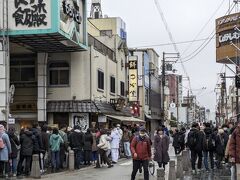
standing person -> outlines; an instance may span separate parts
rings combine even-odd
[[[41,165],[42,163],[41,167],[42,173],[45,172],[45,164],[48,162],[45,162],[45,160],[46,158],[44,157],[48,157],[48,154],[50,150],[49,147],[49,141],[50,135],[47,133],[48,127],[47,125],[43,125],[41,129],[42,144],[43,144],[42,148],[43,152],[42,150]]]
[[[97,142],[96,131],[94,128],[92,131],[93,142],[92,145],[92,160],[95,165],[98,157],[97,154],[98,147],[97,149]]]
[[[83,146],[84,152],[84,157],[85,163],[83,164],[87,165],[91,165],[91,157],[92,147],[93,141],[93,137],[89,128],[88,127],[87,131],[84,136],[84,148]]]
[[[188,134],[188,138],[187,145],[190,149],[191,153],[191,161],[192,169],[193,173],[196,173],[196,168],[195,166],[197,158],[198,160],[197,168],[198,168],[197,172],[200,172],[202,167],[202,158],[203,142],[204,138],[203,133],[200,133],[199,128],[199,127],[198,123],[193,122],[195,123],[192,124],[192,128]]]
[[[111,145],[111,151],[112,163],[115,164],[118,162],[119,154],[119,145],[121,137],[121,134],[119,132],[118,127],[114,127],[114,128],[111,133],[111,140],[112,138]]]
[[[53,128],[53,132],[51,136],[50,135],[49,145],[50,143],[51,155],[52,169],[52,173],[54,173],[59,170],[60,162],[60,147],[61,143],[65,143],[64,142],[62,138],[59,134],[59,132],[57,128]]]
[[[60,168],[63,169],[64,167],[64,163],[66,167],[67,165],[66,159],[66,154],[68,147],[68,137],[66,132],[67,130],[67,125],[61,125],[59,132],[59,134],[63,140],[63,143],[60,144]]]
[[[73,151],[74,151],[75,169],[80,169],[80,165],[82,161],[82,154],[84,153],[82,153],[84,141],[83,143],[83,135],[81,131],[80,132],[80,127],[77,125],[74,126],[74,131],[70,134],[69,139],[70,146]]]
[[[28,127],[26,127],[20,137],[20,143],[21,147],[20,152],[20,157],[17,168],[17,176],[23,175],[22,174],[22,165],[25,160],[24,171],[25,169],[25,176],[29,176],[30,174],[30,170],[31,162],[33,151],[33,137],[32,139],[33,134],[30,130],[30,128]]]
[[[225,133],[223,129],[220,128],[218,131],[218,133],[216,137],[216,165],[218,169],[222,167],[221,164],[222,161],[225,155],[225,149],[227,144],[228,138],[227,134]]]
[[[162,167],[163,167],[165,171],[165,165],[169,162],[170,158],[168,153],[169,147],[169,143],[170,141],[168,136],[164,134],[163,129],[161,128],[157,130],[157,135],[155,135],[154,140],[154,159],[158,164],[160,169]]]
[[[123,136],[122,139],[124,147],[124,151],[127,158],[131,158],[130,143],[130,139],[132,135],[131,134],[131,133],[125,125],[123,132]]]
[[[107,153],[106,153],[108,149],[107,134],[107,130],[103,129],[101,132],[100,141],[99,139],[99,144],[97,146],[99,149],[99,153],[102,160],[107,163],[108,167],[109,168],[113,167],[113,166],[107,156]]]
[[[13,177],[16,177],[17,173],[17,160],[19,149],[20,142],[19,142],[18,138],[15,134],[15,129],[13,128],[9,128],[8,134],[9,136],[9,138],[11,145],[12,152],[9,157],[11,162],[10,164],[10,168],[9,172],[11,173]]]
[[[163,129],[165,135],[169,136],[169,132],[168,128],[164,125],[162,125],[162,129]]]
[[[131,143],[131,150],[133,157],[133,170],[131,176],[131,180],[135,180],[136,175],[138,170],[143,166],[144,172],[144,180],[149,180],[149,172],[148,168],[149,164],[149,160],[150,160],[152,155],[151,152],[151,143],[149,138],[147,135],[145,128],[141,127],[140,132],[139,130],[139,135],[134,137]]]
[[[12,153],[10,139],[9,141],[9,136],[5,133],[5,129],[3,125],[1,123],[0,126],[0,172],[3,176],[8,177],[8,170],[9,154],[11,154]],[[11,162],[10,163],[11,165]]]
[[[33,134],[33,154],[38,154],[40,158],[40,152],[42,152],[43,148],[41,133],[41,131],[40,131],[38,123],[34,123],[32,126],[32,129],[31,130]]]
[[[175,131],[172,136],[173,138],[173,142],[172,146],[173,146],[175,151],[175,155],[176,155],[180,154],[181,150],[181,143],[180,145],[181,141],[181,135],[178,129],[175,129]]]
[[[210,159],[210,163],[212,171],[214,168],[214,157],[215,145],[215,141],[212,128],[211,127],[210,123],[205,123],[204,136],[203,146],[204,160],[204,164],[206,171],[209,171],[209,168],[208,163],[209,165],[208,156]]]

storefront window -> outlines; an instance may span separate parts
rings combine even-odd
[[[51,63],[49,66],[49,85],[59,86],[64,85],[69,85],[69,64],[65,62],[59,62],[57,63]]]

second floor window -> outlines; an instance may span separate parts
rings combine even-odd
[[[125,91],[124,82],[121,81],[120,84],[120,94],[121,96],[125,96]]]
[[[35,71],[35,61],[33,60],[11,60],[10,63],[10,78],[11,82],[34,82],[36,80]]]
[[[116,77],[112,76],[110,78],[110,91],[111,93],[115,93],[115,78]]]
[[[100,70],[98,70],[98,89],[104,90],[104,72],[103,72]]]
[[[66,62],[57,62],[55,63],[51,63],[49,66],[49,85],[58,86],[70,85],[69,84],[69,78],[70,68],[68,63]]]

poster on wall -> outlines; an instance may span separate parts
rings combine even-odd
[[[61,4],[60,17],[60,29],[66,34],[75,42],[83,42],[83,1],[81,0],[62,0]]]
[[[87,113],[74,113],[73,115],[72,113],[73,126],[78,125],[79,125],[82,131],[85,132],[86,132],[89,127],[89,114]]]

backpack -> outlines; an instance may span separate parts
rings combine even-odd
[[[197,133],[195,132],[190,132],[188,136],[188,143],[187,141],[188,146],[191,150],[194,149],[197,144]]]
[[[3,134],[0,138],[0,149],[4,149],[5,148],[5,144],[3,138],[2,139]]]
[[[205,144],[206,146],[206,150],[214,150],[215,146],[215,141],[213,137],[211,136],[213,135],[208,135],[210,136],[206,136],[206,140]]]

